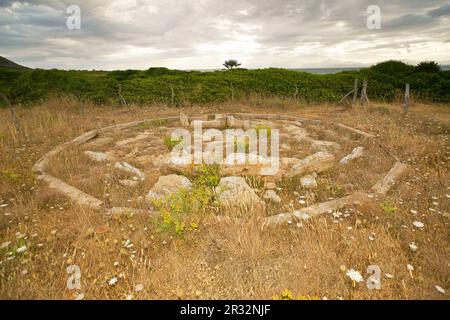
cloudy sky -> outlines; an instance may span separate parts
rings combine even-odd
[[[73,69],[144,69],[154,66],[183,69],[199,69],[220,68],[224,60],[230,58],[238,59],[246,68],[283,67],[294,68],[360,66],[366,66],[383,60],[396,59],[414,63],[424,60],[433,60],[450,65],[450,1],[430,0],[225,0],[0,0],[0,55],[30,67]],[[81,10],[81,30],[68,30],[66,23],[69,16],[66,11],[70,5],[78,5]],[[381,29],[368,30],[367,25],[369,5],[377,5],[381,10]]]

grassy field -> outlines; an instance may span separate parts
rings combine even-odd
[[[0,243],[11,242],[8,246],[0,249],[0,299],[73,299],[83,293],[85,299],[220,299],[275,299],[449,299],[450,273],[449,195],[450,115],[448,104],[414,104],[406,117],[398,105],[374,103],[369,108],[347,109],[326,104],[309,105],[289,99],[252,97],[231,102],[205,104],[182,109],[185,114],[240,112],[283,114],[337,121],[374,134],[411,167],[406,177],[383,199],[374,199],[363,205],[351,208],[353,213],[337,223],[330,214],[306,221],[300,226],[283,226],[261,230],[261,216],[256,214],[244,219],[221,219],[211,213],[199,216],[195,226],[180,236],[159,230],[158,223],[144,215],[113,217],[76,206],[34,180],[31,168],[39,158],[54,147],[92,129],[131,121],[179,114],[180,110],[160,104],[114,108],[68,98],[51,100],[30,108],[16,108],[21,128],[14,127],[8,109],[0,110],[2,122],[0,129]],[[366,268],[371,265],[378,265],[382,272],[382,290],[369,290],[364,283],[354,283],[344,274],[347,269],[358,270],[366,279]],[[80,265],[81,273],[81,290],[67,290],[67,265]],[[347,172],[347,179],[357,180],[359,171]],[[295,186],[286,186],[288,195],[298,191]],[[412,224],[416,221],[423,222],[424,228],[417,228]],[[24,253],[16,250],[24,245],[28,248]],[[409,246],[413,242],[418,248],[414,252]],[[438,292],[435,285],[445,289],[445,293]],[[118,279],[114,285],[107,284],[113,278]],[[407,264],[413,265],[414,271],[408,270]],[[63,165],[55,170],[65,171]]]

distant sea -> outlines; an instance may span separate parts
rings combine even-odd
[[[338,73],[344,71],[357,71],[363,68],[364,67],[343,67],[339,68],[288,68],[288,70],[290,70],[304,72],[315,74],[333,74]],[[450,65],[441,65],[441,68],[443,71],[450,70]],[[218,71],[221,69],[202,69],[200,70],[196,70],[199,71]]]
[[[344,67],[342,68],[291,68],[290,70],[298,71],[316,74],[332,74],[344,71],[357,71],[361,69],[362,68],[350,67]]]
[[[361,69],[362,68],[350,67],[344,67],[342,68],[291,68],[290,70],[306,72],[316,74],[332,74],[344,71],[357,71]],[[450,65],[442,65],[441,68],[443,71],[450,70]]]

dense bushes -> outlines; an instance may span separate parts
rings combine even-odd
[[[391,101],[403,90],[405,83],[409,82],[414,95],[420,98],[446,102],[450,102],[450,71],[440,71],[438,64],[427,62],[414,66],[395,61],[387,61],[359,71],[342,72],[335,74],[319,75],[283,69],[268,69],[252,70],[240,69],[208,72],[171,70],[164,68],[151,68],[145,71],[131,70],[107,72],[94,71],[28,70],[0,69],[0,90],[13,103],[29,104],[52,96],[69,95],[99,103],[118,104],[118,85],[122,85],[122,94],[128,102],[142,104],[157,102],[172,103],[179,105],[186,103],[201,103],[218,102],[253,94],[264,96],[275,96],[283,98],[294,97],[295,92],[297,98],[313,102],[336,101],[353,88],[354,79],[365,79],[369,80],[369,97],[373,100],[384,100]]]

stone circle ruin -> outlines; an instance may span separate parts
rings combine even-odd
[[[203,129],[216,129],[222,132],[229,129],[273,128],[279,131],[279,171],[274,175],[261,175],[261,160],[256,164],[220,165],[220,182],[214,189],[215,196],[221,207],[234,211],[238,205],[265,211],[264,226],[291,223],[296,220],[308,219],[319,214],[331,213],[344,207],[364,202],[375,195],[384,196],[408,168],[389,149],[381,144],[374,135],[338,123],[301,118],[297,116],[249,114],[229,114],[196,115],[151,119],[116,125],[88,132],[51,150],[33,166],[33,170],[37,177],[51,188],[67,197],[75,204],[111,214],[131,213],[156,215],[151,201],[176,193],[181,189],[189,190],[192,186],[189,176],[196,174],[196,165],[174,164],[171,160],[171,151],[165,140],[176,129],[192,130],[194,122],[201,122]],[[297,184],[299,192],[287,192],[289,184]],[[236,152],[234,156],[249,159],[250,154]],[[258,182],[253,185],[248,182],[252,179]]]

